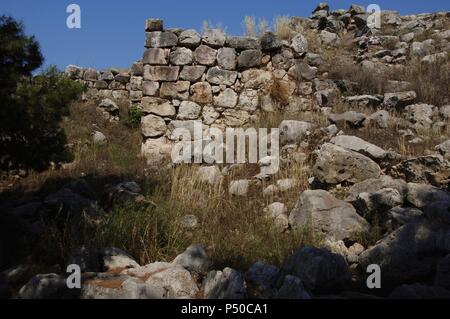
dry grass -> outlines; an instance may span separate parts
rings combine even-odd
[[[290,26],[291,21],[290,17],[286,16],[279,16],[275,18],[274,22],[274,26],[275,32],[279,39],[284,40],[291,40],[295,33]]]
[[[243,25],[245,29],[245,35],[248,36],[252,37],[256,37],[257,34],[256,29],[256,22],[254,17],[249,16],[245,16],[243,23]]]

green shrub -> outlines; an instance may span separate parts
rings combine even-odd
[[[130,127],[134,128],[139,127],[143,113],[141,109],[135,106],[131,106],[128,110],[128,112],[127,116],[125,120],[125,124]]]
[[[65,149],[66,137],[60,126],[63,117],[69,115],[69,104],[84,91],[84,85],[70,79],[53,67],[36,76],[32,76],[32,72],[41,66],[43,59],[39,49],[39,45],[32,37],[28,37],[24,34],[22,24],[15,21],[11,18],[3,16],[0,20],[0,99],[1,103],[0,112],[0,169],[22,168],[40,170],[44,170],[53,162],[57,162],[68,158],[68,154]]]

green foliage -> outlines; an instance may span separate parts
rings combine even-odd
[[[18,23],[9,17],[0,17],[0,24],[0,118],[0,165],[0,169],[23,168],[29,168],[40,170],[47,168],[51,161],[61,161],[69,156],[65,151],[66,137],[59,125],[64,116],[69,116],[69,105],[71,101],[77,98],[84,89],[83,85],[70,79],[53,67],[36,76],[30,74],[41,66],[43,59],[40,52],[38,43],[32,37],[24,36],[22,24]]]
[[[133,106],[132,106],[128,109],[128,113],[127,116],[125,120],[125,124],[130,127],[134,128],[139,127],[143,113],[141,109],[137,107]]]

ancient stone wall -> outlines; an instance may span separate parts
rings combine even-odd
[[[286,97],[282,103],[295,107],[312,104],[310,100],[294,101],[294,91],[298,89],[295,79],[301,75],[305,80],[312,80],[318,70],[308,64],[314,65],[314,54],[307,55],[308,47],[307,41],[303,36],[299,35],[289,42],[279,40],[274,34],[269,32],[259,38],[232,36],[226,35],[221,29],[208,29],[201,36],[196,30],[164,29],[162,20],[150,19],[146,21],[145,51],[142,60],[137,62],[128,70],[110,70],[99,72],[93,69],[82,69],[71,65],[65,70],[72,77],[86,82],[89,87],[88,95],[115,100],[130,100],[130,105],[140,108],[145,115],[142,119],[143,149],[144,154],[159,150],[174,138],[171,134],[174,128],[181,127],[192,129],[194,120],[201,120],[206,127],[211,126],[222,128],[245,126],[260,110],[273,111],[276,104],[273,100],[274,90]],[[312,83],[306,83],[300,88],[306,95],[311,94]]]

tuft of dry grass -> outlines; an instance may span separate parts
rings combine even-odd
[[[245,29],[245,35],[248,36],[252,37],[256,37],[257,34],[256,29],[256,22],[254,17],[250,16],[245,16],[243,23],[243,25]]]
[[[290,26],[291,21],[290,17],[286,16],[277,16],[274,21],[274,26],[275,32],[279,39],[284,40],[291,40],[294,35],[294,31]]]

